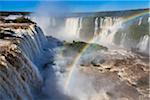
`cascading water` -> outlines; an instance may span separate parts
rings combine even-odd
[[[80,30],[80,32],[74,31],[73,33],[75,37],[75,34],[80,34],[77,36],[80,36],[80,41],[85,41],[89,43],[90,43],[93,38],[94,42],[108,47],[109,49],[106,55],[105,54],[107,52],[96,52],[92,53],[88,52],[88,49],[89,45],[84,47],[83,48],[82,50],[78,52],[77,57],[74,58],[73,53],[74,53],[74,49],[72,50],[72,54],[68,57],[69,61],[68,63],[70,64],[70,59],[74,59],[73,64],[70,65],[65,65],[71,67],[69,70],[68,77],[66,78],[67,82],[63,82],[66,83],[61,86],[65,88],[65,92],[76,97],[80,100],[96,100],[94,99],[103,100],[101,99],[109,100],[112,95],[112,97],[117,94],[113,94],[109,93],[112,89],[118,87],[112,86],[118,84],[123,84],[121,83],[115,83],[111,84],[110,82],[108,87],[105,87],[106,83],[104,81],[104,85],[102,89],[96,89],[101,86],[96,87],[91,85],[93,83],[98,80],[95,80],[91,79],[86,76],[87,75],[92,71],[87,69],[92,66],[91,64],[95,65],[100,70],[106,69],[104,73],[108,71],[108,73],[113,72],[117,73],[119,77],[123,78],[123,80],[126,80],[131,84],[136,86],[138,83],[136,79],[137,78],[142,77],[140,76],[143,72],[145,75],[141,76],[145,78],[146,78],[147,72],[142,71],[138,71],[144,66],[146,69],[147,67],[146,63],[143,66],[140,60],[136,54],[134,56],[134,52],[131,52],[132,48],[134,51],[138,50],[144,53],[148,52],[149,46],[148,48],[149,42],[149,36],[147,32],[147,27],[144,30],[143,26],[149,26],[148,25],[149,21],[146,19],[149,19],[149,16],[145,15],[139,16],[138,17],[128,18],[119,16],[105,17],[95,17],[91,16],[89,17],[85,16],[81,17],[83,21],[73,19],[74,17],[70,18],[70,17],[65,19],[70,21],[67,26],[67,27],[72,26],[76,26],[75,30]],[[131,99],[132,100],[136,99],[138,100],[139,96],[137,95],[130,98],[130,96],[126,98],[123,96],[119,98],[119,96],[111,100]],[[139,88],[133,93],[138,94],[137,92],[138,90],[141,94],[148,93],[146,89],[143,89]],[[75,70],[80,70],[80,67],[87,72],[85,75]],[[103,65],[109,58],[113,58],[111,59],[110,60],[110,64]],[[134,68],[138,68],[135,70],[141,74],[136,77],[135,73]],[[90,41],[86,40],[82,38],[88,36]],[[76,43],[75,41],[79,41],[74,38],[75,40],[71,45],[72,46]],[[106,77],[103,79],[102,77],[100,84],[102,84]],[[81,64],[79,64],[81,58],[84,62]],[[126,91],[127,87],[125,85],[125,88],[121,91]],[[94,58],[94,55],[98,56],[98,53],[100,57]],[[86,56],[85,59],[80,57],[85,56]],[[98,61],[93,62],[92,63],[93,59]],[[58,63],[61,60],[63,59],[58,59]],[[136,60],[134,64],[131,64],[135,61],[133,60]],[[109,47],[111,47],[112,45],[113,49]],[[131,65],[132,69],[131,67],[127,67]],[[144,78],[140,78],[139,80],[140,80]],[[63,71],[65,73],[64,68]],[[110,81],[112,78],[111,76]],[[124,67],[124,69],[121,68]],[[78,44],[77,47],[79,46]],[[107,59],[104,58],[106,57]],[[83,67],[88,67],[86,68]],[[93,75],[92,78],[94,77]],[[75,89],[73,88],[76,87]]]
[[[69,37],[73,37],[74,39],[78,39],[79,37],[78,38],[78,33],[80,26],[79,27],[80,23],[80,19],[78,18],[67,18],[65,24],[65,33],[68,33],[66,34],[68,38]],[[71,25],[71,29],[70,27]]]
[[[39,56],[41,54],[42,50],[42,47],[43,49],[45,42],[46,44],[46,40],[45,36],[44,36],[38,33],[40,33],[44,34],[40,31],[39,27],[30,26],[28,30],[18,29],[13,31],[16,32],[16,35],[20,36],[22,39],[20,46],[22,50],[23,48],[23,53],[24,51],[26,55],[32,60],[35,58],[33,57]],[[28,50],[29,50],[31,51],[29,52]],[[28,48],[29,48],[29,49],[25,49]]]
[[[142,58],[143,56],[135,54],[125,49],[130,49],[134,48],[139,50],[139,51],[148,53],[149,49],[149,35],[147,31],[141,30],[141,26],[147,29],[149,22],[149,17],[145,16],[141,16],[136,18],[132,21],[123,21],[127,18],[119,16],[103,16],[87,16],[69,17],[55,18],[51,17],[48,21],[47,27],[48,27],[46,31],[55,36],[59,35],[59,38],[66,40],[67,42],[63,42],[63,43],[58,40],[50,37],[49,43],[47,40],[42,31],[38,26],[34,25],[29,25],[28,28],[20,29],[21,28],[16,29],[12,28],[11,30],[15,32],[14,37],[7,37],[6,39],[0,40],[0,85],[0,100],[10,100],[14,99],[19,100],[33,100],[31,99],[40,100],[85,100],[103,100],[101,99],[110,100],[108,99],[115,100],[127,99],[132,100],[138,100],[138,97],[142,95],[148,94],[147,89],[148,64],[144,60],[148,58]],[[64,94],[63,88],[65,83],[69,84],[69,94],[68,92],[69,97]],[[52,42],[56,43],[55,47],[59,46],[57,44],[61,45],[60,48],[56,48],[54,53],[49,47],[51,46]],[[92,45],[87,43],[81,42],[78,43],[79,39],[81,41],[92,42],[89,40],[94,40]],[[117,50],[112,50],[109,46],[113,45],[118,46]],[[76,40],[71,44],[69,44],[67,38],[71,40]],[[74,67],[76,71],[73,75]],[[69,78],[65,76],[69,73]],[[99,44],[103,45],[108,47],[100,46]],[[128,84],[127,84],[123,81],[128,81]],[[54,56],[56,52],[57,54],[54,59]],[[68,49],[67,56],[65,54]],[[91,49],[87,50],[89,46]],[[59,83],[60,87],[56,85]],[[123,79],[122,82],[119,78]],[[48,42],[50,46],[47,46]],[[49,28],[51,29],[49,32]],[[66,50],[63,49],[68,48]],[[132,86],[127,85],[129,84]]]
[[[144,15],[139,17],[132,19],[134,20],[127,21],[127,19],[123,17],[116,17],[118,16],[110,17],[69,17],[64,18],[65,24],[65,26],[63,26],[65,30],[66,31],[62,33],[67,37],[67,36],[71,38],[71,40],[76,40],[85,41],[87,42],[92,39],[97,43],[102,44],[108,46],[114,45],[115,47],[116,45],[118,46],[130,49],[139,47],[135,45],[139,44],[139,40],[142,41],[139,39],[140,35],[142,39],[145,35],[143,34],[147,34],[148,31],[144,32],[144,29],[141,28],[144,27],[144,25],[147,25],[148,27],[149,21],[149,17],[148,15]],[[140,29],[140,28],[142,29],[138,31],[139,28]],[[137,34],[136,29],[138,32]],[[57,20],[57,19],[58,18],[54,19]],[[57,24],[57,23],[58,22],[54,23]],[[145,27],[146,29],[148,28],[146,27]],[[149,34],[148,37],[149,39]],[[117,40],[117,45],[116,43]],[[146,46],[145,48],[147,48]],[[133,36],[134,35],[136,36]],[[67,39],[66,40],[67,42]],[[106,41],[107,40],[109,41]]]
[[[12,29],[14,28],[10,29],[15,32],[15,40],[11,40],[11,36],[8,40],[1,40],[0,43],[2,43],[1,45],[0,46],[1,47],[0,54],[0,81],[1,79],[0,88],[0,99],[3,100],[21,100],[19,99],[26,100],[31,100],[35,98],[36,98],[37,92],[38,91],[40,91],[40,87],[42,86],[42,82],[43,82],[42,78],[34,62],[35,62],[38,56],[39,58],[41,54],[42,56],[44,45],[42,44],[46,44],[46,39],[44,35],[41,30],[37,26],[33,25],[31,25],[27,28],[29,29]],[[3,41],[6,43],[3,43],[1,42]]]
[[[78,26],[77,33],[78,39],[80,39],[80,31],[82,28],[82,19],[83,21],[82,17],[80,17],[78,22]]]
[[[142,21],[143,18],[141,18],[143,17],[139,18],[139,22],[138,25],[141,25]]]
[[[97,17],[95,20],[95,26],[94,33],[94,37],[96,37],[98,35],[99,31],[99,21],[98,23],[99,18]]]
[[[144,35],[146,36],[142,37],[137,45],[137,47],[140,51],[145,52],[148,54],[149,54],[149,49],[148,51],[149,47],[150,43],[149,45],[150,41],[150,39],[148,35]]]
[[[111,18],[107,18],[105,19],[101,19],[104,21],[100,23],[102,23],[102,26],[100,26],[102,30],[101,31],[99,34],[101,35],[97,36],[98,40],[95,42],[99,41],[97,42],[104,45],[114,44],[113,43],[114,36],[118,29],[122,27],[121,25],[122,21],[121,22],[122,19],[121,18],[115,19]],[[110,41],[105,41],[108,40]]]

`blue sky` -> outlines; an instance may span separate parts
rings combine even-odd
[[[11,0],[0,0],[0,11],[29,11],[34,12],[38,9],[43,10],[41,9],[46,10],[44,9],[48,10],[49,9],[54,11],[54,12],[59,10],[59,11],[63,10],[64,11],[79,12],[88,12],[105,11],[123,10],[131,9],[148,8],[149,8],[149,4],[148,0],[125,0],[127,1],[119,0],[99,0],[95,1],[91,0],[84,1],[86,0],[78,1],[66,1],[60,0],[62,1],[46,0],[15,0],[17,1]]]

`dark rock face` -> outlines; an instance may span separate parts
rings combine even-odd
[[[0,39],[3,39],[9,37],[16,37],[11,34],[0,33]]]
[[[6,38],[8,37],[12,38],[10,37],[15,37],[14,34],[14,32],[10,30],[6,30],[0,29],[0,39],[4,39],[6,36]]]

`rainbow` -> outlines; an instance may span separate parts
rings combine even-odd
[[[71,69],[68,75],[67,79],[65,83],[64,90],[65,88],[65,92],[68,88],[68,84],[69,86],[70,81],[75,69],[77,64],[79,60],[83,54],[85,51],[86,53],[86,51],[89,47],[91,45],[88,44],[86,45],[82,48],[82,49],[80,53],[78,53],[76,57],[75,58],[75,59],[71,65]],[[149,14],[149,10],[147,10],[141,13],[134,14],[130,16],[124,18],[122,22],[123,23],[129,22],[130,21],[134,19],[144,15]],[[95,41],[95,40],[92,39],[87,42],[92,43]]]

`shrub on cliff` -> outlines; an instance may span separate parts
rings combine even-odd
[[[78,42],[73,41],[73,43],[67,43],[69,42],[65,43],[64,42],[64,46],[67,48],[68,52],[70,50],[74,50],[78,52],[80,52],[85,48],[87,47],[85,46],[88,46],[87,50],[90,51],[104,50],[108,50],[108,48],[98,44],[94,43],[90,43],[82,42],[78,41]]]
[[[28,18],[21,17],[17,18],[14,20],[12,21],[15,23],[31,23],[35,24],[36,23],[32,21]]]

